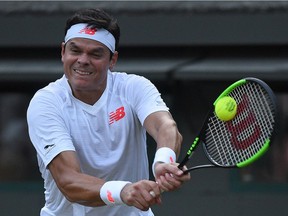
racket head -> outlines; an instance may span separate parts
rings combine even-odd
[[[271,88],[266,83],[259,79],[250,77],[242,79],[234,83],[224,90],[215,101],[206,121],[206,125],[201,132],[201,138],[203,145],[204,151],[207,157],[214,165],[222,167],[244,167],[252,163],[262,156],[268,149],[275,134],[275,130],[278,120],[278,115],[276,98]],[[229,96],[234,98],[238,106],[236,115],[231,121],[222,121],[215,115],[214,107],[218,100],[225,96]]]

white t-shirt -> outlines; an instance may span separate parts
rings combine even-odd
[[[41,211],[41,216],[80,216],[99,215],[120,216],[153,215],[152,211],[143,212],[133,207],[129,207],[125,205],[97,207],[93,208],[71,203],[61,193],[47,168],[48,164],[60,153],[64,151],[76,151],[81,166],[82,172],[106,180],[119,180],[135,182],[144,179],[149,179],[149,171],[146,144],[146,132],[143,126],[145,118],[150,114],[157,111],[169,111],[156,87],[144,77],[123,73],[109,71],[106,89],[100,99],[92,106],[84,103],[74,97],[65,76],[50,84],[36,93],[30,103],[27,113],[27,118],[30,138],[37,152],[39,168],[44,180],[45,194],[45,205]]]

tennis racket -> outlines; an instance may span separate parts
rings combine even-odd
[[[268,149],[275,131],[275,127],[277,122],[277,113],[276,98],[270,87],[264,82],[256,78],[244,78],[232,84],[220,94],[213,104],[198,135],[188,150],[186,156],[178,166],[181,170],[191,157],[199,143],[202,142],[205,154],[210,163],[196,166],[189,168],[184,172],[186,173],[196,169],[203,168],[217,167],[230,168],[234,167],[239,168],[244,167],[252,163],[263,155]],[[225,96],[229,96],[235,99],[237,106],[237,111],[235,117],[229,121],[223,121],[218,118],[215,113],[214,108],[218,100]]]

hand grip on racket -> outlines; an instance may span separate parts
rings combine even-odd
[[[276,98],[271,88],[266,83],[259,79],[255,78],[244,78],[234,83],[224,90],[215,101],[208,113],[200,132],[188,150],[185,157],[178,166],[181,170],[189,160],[200,142],[202,142],[204,152],[210,163],[196,166],[188,168],[185,173],[201,168],[218,167],[234,167],[239,168],[244,167],[252,163],[263,155],[268,149],[275,131],[275,127],[277,122],[277,111]],[[226,121],[222,121],[216,116],[215,107],[216,103],[224,96],[230,96],[237,102],[237,111],[235,116],[232,120]]]

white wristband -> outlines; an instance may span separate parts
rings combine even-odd
[[[100,196],[103,201],[106,205],[116,205],[123,204],[120,194],[124,186],[132,182],[126,181],[109,181],[105,183],[104,184],[100,190]]]
[[[155,178],[155,169],[154,167],[157,162],[171,163],[176,161],[176,156],[175,152],[171,149],[167,147],[162,147],[158,149],[155,154],[154,161],[152,167],[152,171]]]

